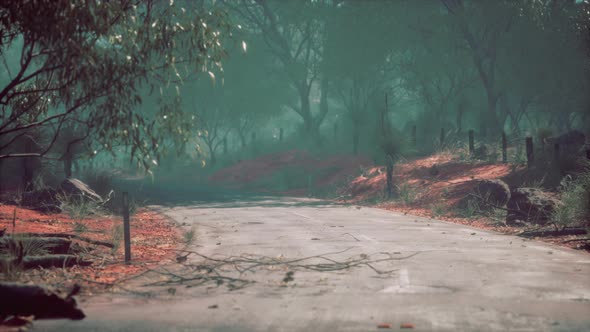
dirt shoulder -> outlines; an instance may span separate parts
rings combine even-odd
[[[343,203],[365,205],[422,217],[427,217],[494,231],[506,234],[522,234],[526,232],[551,231],[555,229],[553,225],[530,225],[523,227],[508,226],[505,221],[506,209],[496,208],[485,211],[470,209],[464,206],[465,200],[481,180],[501,180],[516,186],[527,185],[527,176],[526,167],[512,164],[457,160],[450,154],[441,153],[436,155],[403,162],[395,166],[393,180],[396,187],[395,197],[391,199],[385,197],[387,180],[384,167],[373,167],[351,181],[346,189],[341,192],[342,197],[339,201]],[[585,236],[564,234],[555,236],[531,236],[532,238],[557,245],[590,252]]]
[[[64,233],[78,236],[71,239],[79,250],[78,256],[92,263],[88,266],[75,266],[62,268],[31,269],[13,272],[10,276],[6,273],[0,274],[2,280],[9,280],[67,290],[75,284],[82,285],[80,295],[87,296],[102,292],[121,290],[120,283],[154,267],[174,260],[175,254],[174,250],[178,245],[182,236],[178,227],[169,219],[153,211],[146,209],[140,209],[131,216],[131,236],[132,262],[128,265],[124,263],[122,217],[95,214],[79,219],[63,213],[42,213],[13,205],[2,204],[0,208],[0,231],[5,230],[5,234],[15,237],[25,233],[34,233],[40,236],[47,234]],[[96,244],[102,242],[112,244],[112,247]],[[82,239],[90,239],[95,244]]]

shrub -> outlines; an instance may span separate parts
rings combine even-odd
[[[580,174],[574,179],[570,176],[568,176],[562,180],[560,191],[561,197],[561,202],[556,208],[551,217],[551,221],[557,226],[582,226],[580,225],[590,226],[590,168],[586,168],[584,172]]]
[[[99,213],[100,207],[98,204],[86,199],[76,196],[68,195],[64,193],[60,193],[57,198],[60,203],[60,209],[64,212],[68,214],[71,218],[77,221],[80,221],[91,215]]]
[[[41,241],[39,241],[33,238],[24,238],[19,235],[13,236],[14,241],[8,241],[7,243],[6,254],[0,260],[0,274],[2,275],[3,279],[13,281],[18,280],[23,269],[22,263],[22,259],[27,256],[39,256],[46,255],[49,249],[49,245]]]
[[[417,196],[417,194],[414,188],[408,184],[406,183],[402,183],[401,185],[397,186],[399,197],[405,205],[406,204],[410,204],[414,202]]]
[[[446,214],[446,208],[444,204],[440,203],[435,203],[430,206],[431,211],[434,217],[438,217],[442,216]]]

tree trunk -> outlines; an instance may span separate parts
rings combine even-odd
[[[74,234],[62,233],[20,233],[19,235],[23,237],[53,237],[79,240],[85,242],[96,245],[104,246],[110,248],[115,248],[113,243],[96,240],[91,239],[86,237]]]
[[[491,136],[496,136],[501,130],[500,125],[498,120],[497,107],[497,103],[498,99],[497,95],[493,91],[493,87],[492,90],[488,91],[488,110],[487,115],[488,121],[487,125],[491,130],[487,132]]]
[[[392,199],[393,195],[393,159],[390,155],[386,155],[386,171],[387,191],[387,197]]]
[[[464,111],[461,109],[460,108],[457,112],[456,118],[457,134],[461,134],[463,129],[463,119]]]
[[[358,122],[355,121],[353,124],[353,153],[355,156],[358,155],[358,149],[360,134],[359,126]]]
[[[20,238],[16,239],[12,237],[4,237],[0,239],[0,253],[4,254],[8,254],[16,248],[17,248],[21,242],[24,246],[32,246],[42,248],[43,251],[50,254],[70,254],[79,251],[80,247],[73,246],[71,240],[63,238],[30,237]]]
[[[72,157],[68,155],[66,156],[65,156],[63,161],[65,177],[68,178],[72,177]]]
[[[207,144],[210,152],[210,161],[211,165],[215,165],[217,160],[216,155],[215,149],[213,145],[215,144],[212,142],[211,142]]]
[[[303,133],[306,137],[315,140],[319,137],[317,130],[319,130],[319,123],[317,127],[314,123],[314,120],[309,99],[309,90],[304,83],[303,86],[299,88],[300,100],[300,116],[302,117],[303,121],[304,128]]]
[[[34,175],[33,158],[31,157],[22,158],[23,175],[22,182],[23,187],[25,191],[31,190]],[[33,144],[30,138],[26,138],[25,147],[25,153],[30,153],[34,150],[32,148]]]
[[[320,89],[321,89],[320,103],[319,107],[320,109],[318,114],[313,121],[314,125],[314,131],[313,133],[317,142],[321,144],[321,138],[320,127],[325,117],[329,110],[328,105],[328,79],[324,77],[321,81]]]
[[[238,135],[240,139],[241,143],[241,147],[244,148],[245,148],[247,144],[245,136],[243,133],[239,132]]]
[[[57,267],[55,268],[69,267],[77,265],[84,266],[89,266],[93,262],[84,260],[76,256],[72,255],[46,255],[44,256],[26,256],[22,258],[22,262],[19,262],[19,258],[0,258],[0,264],[11,265],[17,266],[21,264],[23,269],[46,268],[50,268]]]

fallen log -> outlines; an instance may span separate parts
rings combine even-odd
[[[560,243],[565,243],[578,242],[582,242],[586,241],[590,242],[590,238],[579,238],[575,239],[571,239],[563,241]]]
[[[43,256],[26,256],[21,258],[0,258],[0,264],[4,264],[6,266],[20,266],[24,269],[44,268],[48,268],[57,267],[55,268],[70,267],[75,265],[84,266],[88,266],[92,264],[92,262],[73,255],[47,255]]]
[[[77,307],[77,303],[73,297],[79,290],[79,286],[75,285],[71,292],[64,296],[57,293],[38,286],[13,283],[0,282],[0,317],[13,316],[35,316],[35,319],[61,319],[65,318],[69,319],[78,320],[85,318],[83,311]]]
[[[31,248],[31,250],[36,250],[42,253],[55,254],[72,254],[80,252],[81,248],[72,243],[70,239],[63,238],[37,237],[19,237],[6,237],[0,238],[0,254],[8,254],[16,248],[18,247],[19,243],[23,243],[23,247]],[[36,253],[27,253],[33,255]]]
[[[62,233],[20,233],[21,236],[26,237],[54,237],[61,238],[74,239],[96,245],[104,246],[110,248],[114,248],[114,244],[112,243],[98,240],[94,240],[86,237],[74,234]]]
[[[531,231],[525,231],[516,235],[523,237],[531,238],[532,237],[546,237],[555,236],[578,235],[587,235],[587,230],[583,228],[570,228],[572,229],[554,230]]]

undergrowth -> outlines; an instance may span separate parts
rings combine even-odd
[[[561,182],[560,189],[561,202],[556,208],[551,217],[551,220],[555,225],[564,227],[573,226],[590,226],[590,168],[587,164],[585,170],[575,178],[568,176]]]

